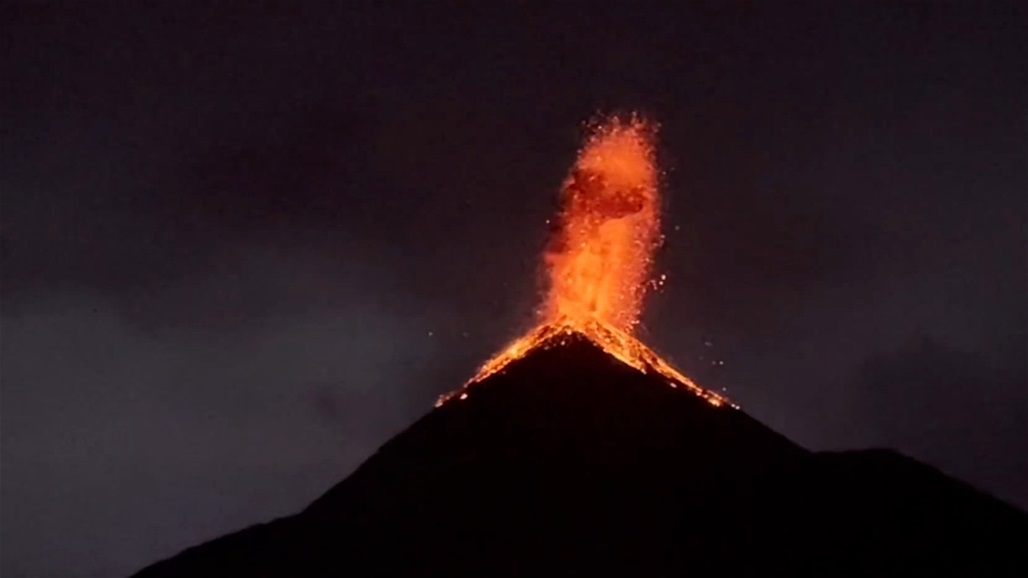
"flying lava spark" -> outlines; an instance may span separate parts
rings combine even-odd
[[[656,373],[665,377],[671,387],[684,387],[716,406],[729,403],[724,397],[702,388],[669,365],[633,335],[647,289],[658,284],[650,277],[654,250],[661,244],[659,179],[654,146],[656,126],[634,116],[628,119],[615,117],[594,124],[560,192],[562,208],[555,223],[556,228],[544,255],[548,287],[535,327],[488,360],[464,388],[441,397],[438,406],[453,398],[467,399],[467,389],[535,349],[561,343],[575,333],[583,335],[614,357],[645,373]]]

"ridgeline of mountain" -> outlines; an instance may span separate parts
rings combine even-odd
[[[626,366],[582,335],[572,335],[530,352],[430,413],[390,441],[356,471],[300,513],[249,528],[200,545],[139,571],[137,578],[220,576],[439,576],[486,577],[509,576],[866,576],[887,574],[1028,575],[1028,515],[914,460],[886,450],[820,454],[806,451],[730,405],[714,406],[684,387],[672,388],[665,377]]]

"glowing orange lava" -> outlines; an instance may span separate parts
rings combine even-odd
[[[506,365],[538,347],[548,347],[562,342],[562,337],[577,333],[583,335],[623,362],[645,373],[656,373],[665,377],[671,387],[683,386],[717,407],[728,403],[726,399],[697,385],[669,365],[632,335],[650,279],[653,252],[661,240],[659,231],[660,201],[654,146],[655,127],[635,117],[628,120],[614,118],[594,127],[561,190],[562,209],[557,221],[555,233],[545,255],[549,285],[537,326],[486,362],[464,388],[440,398],[438,405],[456,397],[466,400],[468,387],[503,369]]]
[[[574,322],[596,320],[625,331],[631,331],[638,320],[654,249],[659,242],[659,199],[651,129],[639,120],[624,122],[614,119],[605,125],[599,126],[587,141],[561,191],[563,208],[559,218],[559,229],[545,255],[550,285],[544,312],[546,322],[566,318]]]

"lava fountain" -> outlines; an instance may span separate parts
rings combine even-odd
[[[660,243],[660,200],[654,142],[657,127],[636,117],[625,120],[615,117],[594,125],[560,191],[562,209],[557,217],[555,230],[544,256],[548,286],[536,326],[485,363],[463,389],[441,397],[437,406],[453,398],[467,399],[467,389],[535,349],[559,344],[574,333],[582,334],[619,360],[643,372],[663,374],[671,387],[684,387],[718,407],[728,402],[723,397],[697,386],[633,336],[647,289],[663,281],[651,279],[653,253]]]
[[[595,320],[630,333],[638,321],[646,288],[654,249],[659,243],[659,198],[653,146],[653,129],[639,120],[624,122],[614,119],[605,124],[599,125],[588,139],[561,191],[562,210],[558,218],[558,228],[545,255],[549,284],[543,317],[546,323],[562,318],[579,323]]]

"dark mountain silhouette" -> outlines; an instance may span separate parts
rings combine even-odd
[[[575,576],[798,575],[845,576],[943,572],[947,575],[1028,575],[1028,515],[913,460],[887,450],[819,454],[806,451],[728,404],[717,408],[685,388],[671,388],[664,376],[643,373],[616,360],[583,336],[575,335],[536,349],[429,414],[389,442],[356,471],[299,514],[252,527],[187,550],[138,572],[138,578],[217,576]]]

